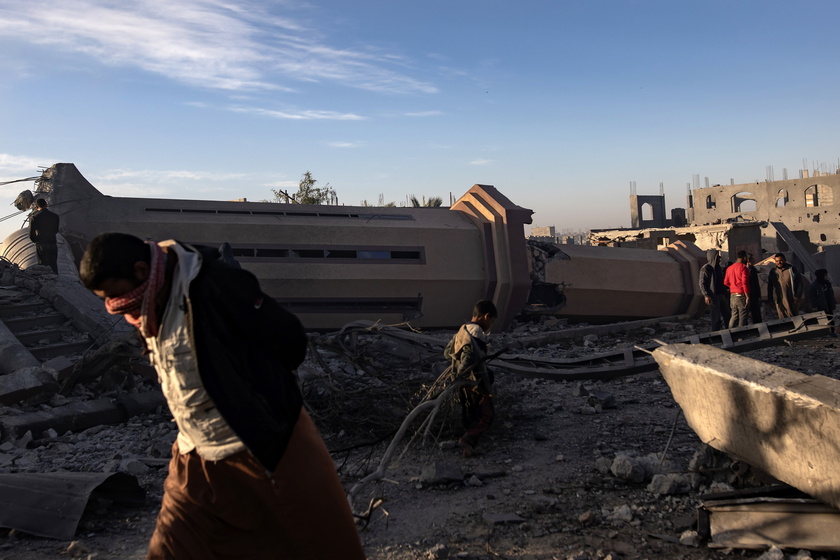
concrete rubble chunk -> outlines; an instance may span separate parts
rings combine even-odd
[[[835,507],[840,507],[840,483],[836,475],[836,467],[840,459],[840,448],[835,444],[840,438],[840,381],[819,375],[807,375],[705,345],[674,344],[660,347],[653,354],[678,403],[682,408],[689,425],[705,443],[761,470]]]
[[[438,484],[444,484],[452,482],[459,482],[463,480],[464,476],[460,467],[455,463],[448,461],[435,461],[424,466],[421,471],[420,482],[431,485]]]
[[[27,367],[6,375],[0,375],[0,404],[10,405],[38,395],[48,395],[58,391],[58,385],[50,374],[39,367]]]

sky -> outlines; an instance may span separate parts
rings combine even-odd
[[[802,166],[834,172],[840,163],[838,81],[840,3],[835,0],[263,0],[0,0],[0,182],[30,177],[57,162],[72,162],[93,185],[106,195],[220,200],[273,198],[272,189],[295,190],[304,171],[337,192],[340,204],[404,203],[408,196],[458,198],[475,183],[493,185],[514,203],[534,211],[533,226],[554,226],[560,231],[629,226],[631,181],[639,194],[659,194],[662,183],[668,207],[684,207],[688,187],[697,175],[701,185],[765,181],[769,165],[776,179],[797,177]],[[15,211],[11,201],[32,182],[0,185],[0,219]],[[22,225],[22,216],[0,222],[0,240]]]

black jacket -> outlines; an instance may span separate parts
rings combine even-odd
[[[299,320],[261,291],[257,278],[250,272],[221,262],[216,248],[194,248],[203,254],[203,262],[200,272],[190,285],[190,307],[187,311],[192,327],[199,372],[206,390],[226,421],[251,452],[269,472],[274,471],[284,453],[302,406],[302,397],[293,371],[304,361],[307,349],[307,336]]]
[[[38,243],[56,243],[56,236],[59,230],[59,216],[47,209],[42,209],[31,217],[29,236],[31,241]]]
[[[715,295],[727,295],[728,291],[723,282],[724,276],[722,268],[716,262],[719,251],[711,248],[707,253],[707,263],[703,265],[700,269],[698,281],[700,293],[703,297],[712,297]]]

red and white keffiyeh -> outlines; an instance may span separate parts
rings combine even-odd
[[[150,247],[151,259],[149,276],[142,284],[119,297],[111,297],[104,299],[107,312],[111,314],[122,314],[128,323],[138,328],[144,337],[149,338],[157,335],[158,327],[156,304],[157,297],[164,286],[165,274],[166,255],[157,243],[147,241]]]

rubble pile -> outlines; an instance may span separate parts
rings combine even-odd
[[[487,437],[478,444],[478,456],[466,460],[453,442],[461,432],[457,402],[448,403],[425,436],[413,426],[381,479],[369,485],[354,504],[366,553],[373,560],[406,560],[419,558],[613,560],[631,558],[680,558],[696,560],[715,557],[829,559],[839,557],[825,552],[709,549],[697,533],[697,503],[700,495],[767,483],[761,474],[701,444],[683,418],[659,372],[650,372],[607,380],[550,381],[497,371],[495,388],[496,420]],[[374,330],[311,335],[310,354],[298,373],[307,404],[330,448],[342,478],[348,488],[374,470],[403,419],[434,387],[445,367],[440,350],[455,331],[410,333],[400,340]],[[175,429],[165,405],[160,404],[122,420],[89,426],[24,431],[0,441],[0,473],[79,472],[122,472],[136,477],[147,493],[145,506],[128,509],[93,500],[73,543],[39,538],[0,528],[0,559],[41,560],[54,556],[141,559],[155,520]],[[573,332],[581,327],[547,316],[536,322],[517,323],[510,331],[491,336],[491,347],[543,359],[574,358],[685,336],[705,330],[705,320],[653,322],[632,330],[607,329],[578,336]],[[112,365],[94,378],[82,378],[65,391],[0,407],[0,427],[39,414],[54,417],[72,405],[151,394],[157,390],[148,373],[137,373],[130,360]],[[822,338],[751,351],[749,356],[808,373],[833,376],[840,358],[834,339]],[[11,285],[21,302],[30,296],[19,282]]]

